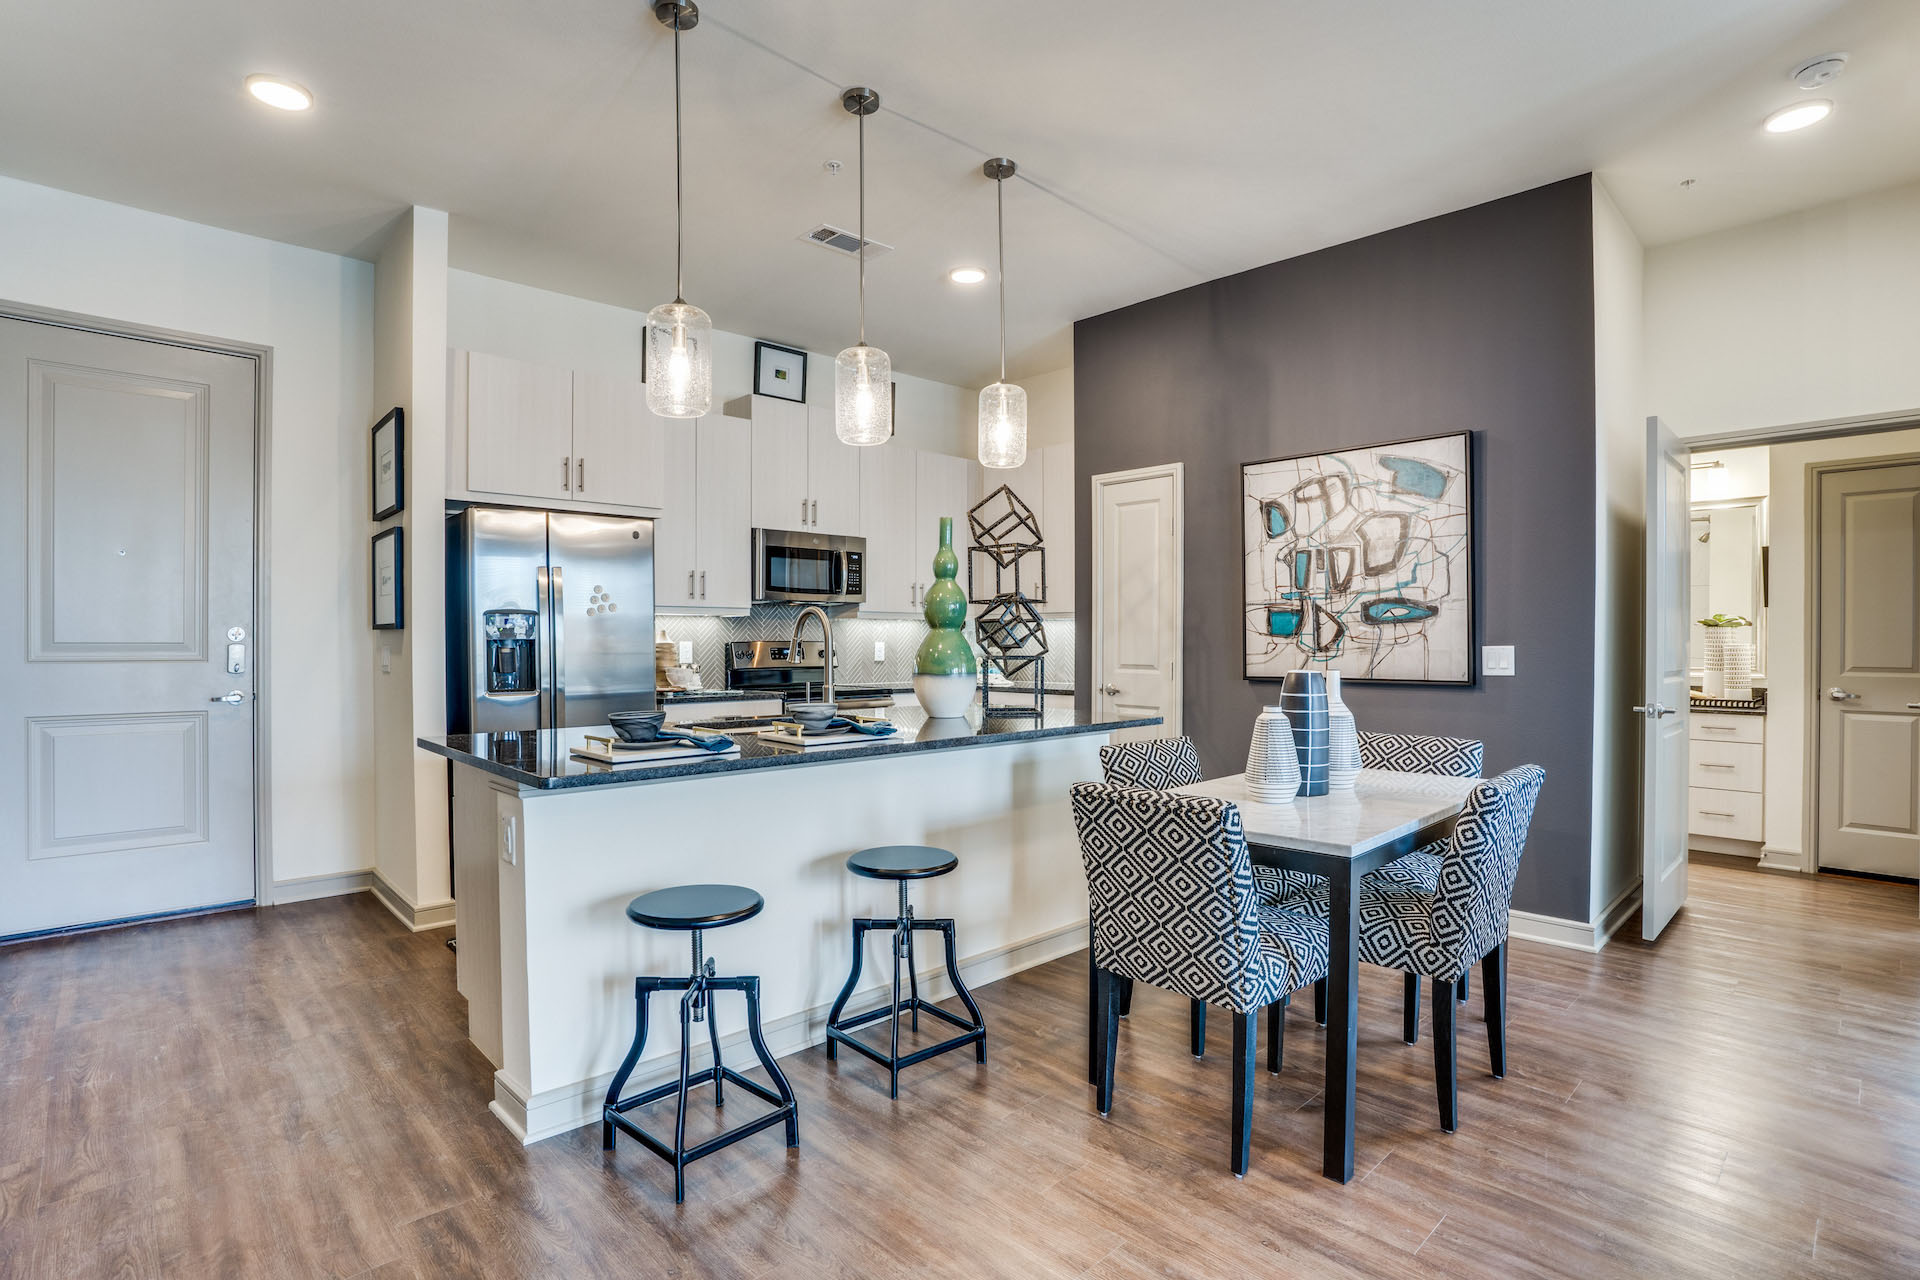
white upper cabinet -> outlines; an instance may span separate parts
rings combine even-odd
[[[857,447],[841,443],[835,431],[833,405],[810,405],[807,471],[810,529],[823,533],[853,536],[861,533],[861,455],[892,446]]]
[[[939,545],[938,524],[940,517],[953,518],[953,547],[960,559],[959,585],[966,590],[968,546],[972,543],[966,520],[976,486],[975,473],[980,469],[969,459],[921,451],[917,456],[913,542],[914,608],[918,608],[933,580],[932,562]]]
[[[646,406],[644,385],[638,381],[609,375],[576,371],[573,375],[572,408],[572,444],[574,456],[573,498],[579,502],[603,502],[623,507],[660,508],[665,499],[662,464],[663,427],[671,420],[656,418]]]
[[[1046,552],[1047,600],[1041,608],[1042,615],[1072,617],[1074,613],[1077,497],[1079,493],[1075,479],[1073,443],[1044,446],[1042,450],[1041,505],[1038,509]]]
[[[862,533],[866,540],[865,599],[859,610],[863,616],[882,614],[910,614],[916,611],[916,584],[923,571],[914,564],[918,451],[895,443],[858,449]]]
[[[808,473],[810,428],[808,408],[805,404],[754,394],[728,403],[730,411],[747,410],[751,417],[751,526],[788,530],[812,529]]]
[[[665,502],[655,526],[656,609],[687,613],[747,610],[751,602],[750,500],[742,478],[749,469],[752,444],[751,426],[746,420],[711,415],[700,420],[662,421]]]
[[[466,356],[465,487],[477,493],[549,499],[571,499],[573,488],[572,374],[567,370],[475,352]]]
[[[448,496],[482,499],[502,498],[568,510],[653,513],[667,500],[663,472],[664,423],[646,410],[643,384],[623,377],[574,371],[484,353],[457,351],[449,352]]]

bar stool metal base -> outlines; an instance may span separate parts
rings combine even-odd
[[[691,1162],[784,1121],[787,1148],[798,1147],[797,1104],[792,1089],[767,1048],[761,1030],[758,977],[713,977],[710,961],[702,967],[696,941],[696,971],[687,978],[636,977],[637,1026],[634,1042],[608,1089],[603,1109],[603,1150],[614,1149],[616,1129],[627,1134],[674,1167],[676,1204],[684,1201],[686,1166]],[[678,1078],[627,1098],[620,1096],[643,1051],[647,1039],[649,997],[655,991],[682,991],[679,1014],[681,1036]],[[686,1112],[689,1088],[712,1083],[716,1108],[723,1107],[726,1081],[773,1105],[775,1109],[690,1147],[685,1140]],[[737,990],[746,996],[750,1044],[775,1087],[771,1090],[724,1066],[710,1006],[712,992]],[[627,1118],[625,1112],[672,1095],[679,1097],[671,1145]],[[714,1064],[698,1073],[690,1073],[691,1023],[703,1018],[707,1021]]]
[[[985,1063],[985,1032],[982,1014],[961,978],[957,966],[955,923],[951,918],[916,919],[907,900],[906,880],[900,883],[900,915],[895,919],[857,918],[852,921],[852,963],[849,977],[830,1011],[827,1029],[828,1059],[837,1059],[837,1045],[844,1045],[888,1068],[890,1097],[897,1099],[900,1070],[969,1044],[976,1046],[976,1061]],[[875,930],[894,931],[892,997],[890,1003],[843,1020],[843,1009],[857,986],[863,967],[866,933]],[[971,1019],[962,1019],[919,996],[913,961],[912,936],[918,930],[934,930],[942,934],[947,975]],[[917,1030],[922,1011],[962,1029],[961,1034],[902,1055],[899,1048],[899,1025],[902,1012],[910,1014],[912,1028]],[[883,1019],[890,1019],[889,1049],[885,1054],[854,1037],[852,1031]],[[903,1000],[900,988],[903,963],[908,976],[911,992]]]

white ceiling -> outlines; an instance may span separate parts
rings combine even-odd
[[[1627,214],[1658,240],[1833,196],[1823,184],[1860,182],[1886,137],[1852,93],[1913,105],[1912,0],[1843,6],[1840,0],[1236,0],[1191,7],[1150,0],[989,0],[936,4],[709,0],[700,27],[682,38],[687,110],[687,292],[722,328],[833,351],[854,340],[854,264],[794,238],[819,220],[853,223],[855,123],[838,107],[838,88],[862,82],[880,90],[884,109],[868,121],[868,233],[898,248],[869,266],[869,335],[903,371],[969,385],[992,375],[996,349],[993,290],[946,283],[951,265],[992,263],[994,202],[979,162],[1006,153],[1022,165],[1007,193],[1010,344],[1015,376],[1065,365],[1075,318],[1605,165]],[[0,173],[278,239],[367,257],[397,211],[414,202],[451,211],[455,266],[643,309],[672,296],[671,43],[642,0],[9,0],[0,50]],[[1755,148],[1752,114],[1788,92],[1777,78],[1821,22],[1856,53],[1830,131],[1854,128],[1846,158],[1810,172],[1776,163],[1782,154],[1811,155],[1818,129],[1770,153]],[[304,116],[273,112],[242,97],[241,78],[262,70],[304,82],[318,101]],[[1904,46],[1869,57],[1877,24],[1909,27]],[[1683,175],[1702,179],[1683,205],[1667,189]]]

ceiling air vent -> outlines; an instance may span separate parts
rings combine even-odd
[[[798,238],[848,256],[857,256],[861,241],[857,233],[830,224],[822,223],[804,233]],[[890,251],[894,247],[868,238],[866,242],[866,258],[871,261]]]

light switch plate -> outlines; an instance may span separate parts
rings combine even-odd
[[[693,641],[679,641],[678,646],[678,658],[681,665],[689,665],[693,659]]]
[[[1515,672],[1515,646],[1482,646],[1482,674],[1490,676],[1513,676]]]
[[[392,650],[388,647],[382,646],[380,653],[380,669],[383,674],[391,674],[392,668]]]
[[[873,661],[878,662],[884,662],[886,654],[886,643],[882,640],[876,640],[873,645]]]
[[[508,797],[496,794],[496,836],[498,853],[501,861],[511,866],[517,865],[518,857],[517,839],[518,835],[517,816]]]

